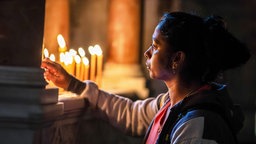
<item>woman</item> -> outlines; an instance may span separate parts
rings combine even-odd
[[[169,143],[174,144],[193,143],[212,144],[219,143],[232,144],[236,143],[236,135],[242,127],[243,118],[238,108],[232,102],[227,92],[225,85],[214,83],[215,79],[220,72],[237,67],[247,62],[250,57],[250,53],[246,46],[229,33],[225,27],[223,19],[217,16],[212,16],[205,18],[182,12],[172,12],[164,15],[156,27],[152,37],[152,43],[148,50],[144,54],[147,59],[146,64],[151,78],[162,80],[168,88],[168,92],[159,95],[155,98],[150,98],[133,102],[130,99],[111,94],[99,89],[96,84],[90,81],[81,82],[67,73],[60,65],[47,59],[42,62],[42,68],[46,69],[45,74],[46,79],[50,80],[58,86],[81,95],[89,102],[91,106],[99,109],[103,119],[109,121],[112,125],[129,134],[138,136],[145,135],[144,143],[151,144],[159,143],[157,144]]]

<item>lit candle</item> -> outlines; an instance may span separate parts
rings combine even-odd
[[[83,48],[81,47],[79,47],[78,50],[78,52],[81,57],[85,57],[85,52]]]
[[[94,48],[93,46],[89,46],[89,48],[88,49],[91,55],[91,59],[90,70],[90,80],[95,81],[95,77],[96,67],[96,57],[95,53]]]
[[[99,87],[101,87],[102,75],[102,70],[103,62],[103,58],[102,51],[99,45],[95,45],[94,47],[96,55],[97,55],[97,79],[96,80]]]
[[[73,59],[72,55],[68,52],[65,52],[64,59],[64,65],[63,65],[67,72],[71,74],[72,75],[74,75],[74,68],[72,64],[73,63]]]
[[[50,58],[50,60],[55,62],[55,55],[54,54],[50,54],[49,60]]]
[[[85,80],[85,68],[85,64],[81,64],[81,80]],[[82,61],[83,61],[83,59],[85,56],[85,52],[83,48],[81,47],[78,48],[78,53],[81,57]],[[87,80],[89,78],[87,77],[86,77]],[[87,73],[87,75],[88,75],[88,74]],[[82,63],[83,63],[83,62],[82,62]]]
[[[57,41],[59,45],[59,52],[61,53],[62,52],[66,52],[67,49],[66,44],[66,43],[63,36],[60,34],[58,34],[57,39]]]
[[[68,61],[66,53],[62,53],[64,52],[60,53],[60,60],[64,69],[69,73],[68,70]]]
[[[49,57],[49,53],[47,49],[48,48],[44,48],[43,52],[44,56],[44,58],[48,58]]]
[[[64,65],[65,55],[62,51],[59,56],[59,61],[60,65],[64,67]]]
[[[83,80],[88,80],[89,70],[89,61],[87,57],[84,57],[82,58],[83,64],[84,71],[83,69],[84,72],[83,73]]]
[[[81,73],[81,59],[79,55],[75,55],[74,60],[75,58],[76,67],[75,71],[75,75],[78,79],[82,80],[83,79]]]
[[[74,59],[77,54],[77,51],[71,48],[69,51],[70,56],[71,54],[72,63],[71,61],[70,66],[71,68],[69,69],[72,69],[74,76],[75,74],[75,70],[76,66],[75,59]]]
[[[70,55],[74,57],[78,54],[77,53],[76,50],[75,50],[71,48],[69,51]]]

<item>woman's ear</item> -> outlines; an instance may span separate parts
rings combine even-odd
[[[181,51],[179,51],[174,54],[173,55],[173,60],[172,58],[173,61],[171,62],[174,62],[178,64],[179,66],[179,64],[183,64],[185,60],[185,53]]]
[[[177,70],[181,68],[185,60],[185,53],[181,51],[179,51],[173,54],[171,65],[173,66],[171,66],[173,73],[176,73]]]

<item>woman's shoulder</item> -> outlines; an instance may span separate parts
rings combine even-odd
[[[175,125],[171,133],[172,140],[177,139],[181,140],[197,138],[197,140],[210,140],[216,142],[235,143],[233,135],[225,121],[222,118],[219,114],[213,111],[198,109],[194,109],[196,110],[189,111],[184,115],[180,118],[180,119]]]
[[[162,93],[160,94],[156,97],[157,99],[158,109],[162,108],[167,101],[169,100],[169,95],[167,91],[166,93]]]

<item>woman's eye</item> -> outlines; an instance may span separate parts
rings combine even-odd
[[[156,45],[152,44],[152,48],[153,50],[157,50],[158,49]]]
[[[157,54],[159,51],[158,47],[156,45],[152,44],[152,45],[151,49],[152,47],[152,52],[153,54]]]
[[[156,46],[153,44],[151,44],[151,48],[154,49],[156,49]]]

